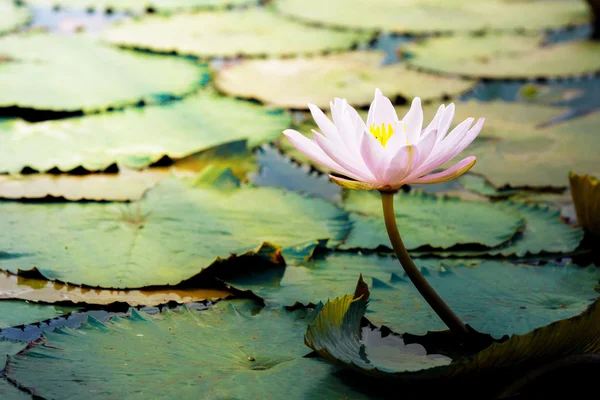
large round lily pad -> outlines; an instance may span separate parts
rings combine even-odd
[[[26,166],[43,172],[55,168],[64,171],[68,171],[80,166],[91,171],[103,170],[114,163],[127,168],[137,169],[146,167],[166,155],[175,159],[221,144],[246,139],[250,148],[278,137],[290,125],[290,116],[277,110],[271,111],[257,105],[204,92],[167,106],[134,108],[116,112],[63,120],[31,123],[16,119],[0,122],[0,137],[5,155],[0,161],[0,172],[18,173]]]
[[[26,24],[30,20],[31,16],[29,10],[26,8],[17,6],[14,1],[10,0],[2,0],[0,3],[0,34],[14,30],[20,26]]]
[[[46,7],[59,5],[68,8],[88,8],[100,10],[108,10],[106,9],[134,12],[139,12],[149,10],[169,12],[194,9],[204,9],[223,8],[233,6],[242,6],[258,4],[258,0],[25,0],[26,4],[36,6],[44,6]]]
[[[206,12],[190,14],[181,14],[166,18],[161,16],[144,18],[136,21],[114,25],[105,32],[103,38],[109,42],[123,46],[147,49],[160,52],[168,52],[175,51],[180,54],[191,55],[202,58],[221,57],[231,57],[239,55],[254,56],[264,55],[277,56],[304,54],[313,54],[331,50],[345,50],[368,42],[370,35],[352,32],[331,30],[308,26],[280,17],[263,8],[254,8],[232,12]]]
[[[84,397],[90,399],[168,397],[216,399],[228,398],[243,399],[331,399],[336,398],[365,399],[370,397],[354,391],[333,374],[333,368],[321,360],[302,357],[310,351],[303,343],[304,332],[315,311],[298,310],[294,312],[267,310],[254,314],[250,304],[243,302],[222,302],[208,310],[200,312],[186,308],[178,312],[165,312],[153,316],[133,311],[129,318],[116,318],[106,324],[91,319],[78,330],[66,328],[47,334],[45,343],[9,359],[8,376],[22,386],[45,398]]]
[[[249,60],[220,70],[216,75],[215,84],[219,90],[234,96],[256,99],[268,104],[297,109],[308,109],[307,103],[312,103],[322,108],[329,108],[329,102],[335,97],[345,98],[352,106],[367,106],[373,101],[373,87],[379,87],[390,99],[399,96],[410,100],[417,95],[424,101],[459,95],[474,87],[474,81],[456,79],[425,74],[409,70],[402,64],[381,66],[385,55],[377,51],[364,51],[318,57],[280,60]]]
[[[600,113],[593,113],[587,116],[563,122],[549,127],[541,128],[526,124],[519,129],[508,124],[504,127],[493,125],[484,128],[480,135],[469,148],[470,152],[478,157],[478,161],[473,171],[484,175],[497,187],[509,186],[516,187],[568,187],[568,171],[600,175],[600,166],[597,155],[600,151],[600,142],[597,137],[597,128],[600,123]],[[490,111],[486,124],[492,117],[499,122],[503,116],[509,115],[510,108],[501,113],[495,114]],[[522,106],[525,112],[536,113],[536,106]]]
[[[469,245],[493,247],[503,244],[513,238],[517,231],[524,229],[524,221],[519,215],[499,208],[490,203],[462,201],[458,198],[438,197],[428,194],[415,192],[410,194],[399,193],[395,195],[395,215],[407,248],[412,249],[427,247],[446,249],[458,245]],[[391,247],[383,219],[381,197],[378,192],[358,191],[348,191],[344,201],[344,208],[349,213],[353,228],[340,248],[347,249],[371,249],[386,248],[391,251]]]
[[[560,77],[584,75],[600,71],[600,43],[586,40],[563,42],[542,46],[542,36],[503,35],[489,35],[481,36],[457,36],[428,39],[408,45],[400,49],[408,64],[424,71],[457,75],[471,77],[497,79],[524,79],[532,77]],[[546,1],[539,4],[553,4]]]
[[[11,299],[24,300],[28,302],[81,304],[94,305],[110,305],[116,303],[125,303],[131,306],[156,306],[171,303],[183,304],[208,300],[213,301],[226,298],[232,295],[229,291],[209,288],[183,288],[179,289],[169,288],[158,288],[150,290],[109,290],[84,288],[77,286],[33,278],[27,278],[0,271],[0,300]]]
[[[560,266],[552,264],[536,267],[500,261],[484,260],[462,260],[416,259],[416,263],[431,284],[461,318],[477,330],[499,336],[515,333],[525,333],[537,327],[580,313],[599,294],[594,290],[600,278],[600,270],[595,267],[583,268],[573,265]],[[268,304],[289,306],[297,302],[304,304],[324,302],[335,297],[336,293],[350,293],[354,291],[358,277],[362,273],[371,290],[368,318],[374,323],[384,324],[399,333],[421,334],[429,330],[441,330],[446,326],[429,307],[412,284],[395,258],[345,253],[334,253],[323,258],[298,266],[288,266],[278,279],[273,279],[273,273],[253,274],[249,276],[228,277],[227,281],[237,288],[249,289],[265,299]]]
[[[10,327],[31,324],[50,319],[55,318],[76,310],[76,308],[60,307],[56,307],[48,305],[31,304],[27,302],[17,301],[0,301],[0,329],[4,329]]]
[[[9,60],[0,64],[0,73],[3,78],[0,82],[0,107],[15,107],[57,111],[97,111],[141,102],[156,102],[167,96],[179,96],[193,92],[208,79],[207,67],[185,59],[170,57],[162,57],[116,49],[84,36],[55,36],[47,34],[21,34],[0,38],[0,57]]]
[[[9,355],[14,355],[25,348],[26,344],[21,342],[16,342],[0,339],[0,375],[3,371],[5,366],[6,357]],[[0,376],[0,392],[3,400],[30,400],[32,397],[21,391],[4,379]]]
[[[256,248],[264,242],[274,242],[285,248],[320,239],[329,239],[337,243],[346,235],[349,225],[345,213],[329,202],[273,188],[225,187],[227,174],[213,177],[219,184],[191,187],[176,179],[164,181],[149,191],[141,201],[129,204],[67,203],[40,203],[24,204],[16,202],[0,203],[1,214],[0,249],[5,255],[0,261],[0,268],[15,273],[35,267],[44,277],[70,283],[109,288],[138,288],[151,285],[174,285],[195,275],[214,261],[216,257],[242,253]]]
[[[375,0],[367,2],[360,0],[329,0],[325,2],[314,0],[278,0],[275,5],[279,12],[300,20],[334,26],[362,29],[374,29],[399,33],[464,32],[487,30],[500,30],[507,31],[521,29],[535,31],[542,29],[589,22],[588,11],[584,2],[567,0],[543,1],[519,0],[515,1],[499,0],[454,0],[450,1],[430,0]]]

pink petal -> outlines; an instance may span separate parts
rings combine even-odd
[[[336,146],[329,140],[317,132],[313,131],[317,145],[334,161],[350,173],[345,174],[352,178],[360,181],[371,182],[375,181],[376,179],[361,159],[352,159],[352,155],[345,149],[336,148]]]
[[[386,165],[386,159],[385,150],[381,143],[372,135],[363,131],[360,150],[362,158],[367,167],[378,181],[382,181],[384,176],[384,169]]]
[[[396,155],[392,158],[390,163],[384,174],[384,182],[391,186],[401,186],[402,181],[407,177],[410,172],[411,168],[415,162],[418,162],[419,156],[417,146],[409,145],[401,148]]]
[[[419,157],[422,162],[426,160],[434,148],[437,142],[438,130],[436,129],[425,132],[421,139],[417,145]]]
[[[447,154],[459,143],[462,138],[468,131],[473,121],[473,118],[470,118],[457,125],[441,142],[438,137],[438,142],[431,153],[426,162],[436,162],[441,159]]]
[[[288,129],[283,132],[294,146],[297,149],[306,156],[316,162],[339,174],[345,175],[349,176],[349,172],[325,154],[321,148],[313,141],[294,130]]]
[[[459,177],[465,173],[475,165],[476,161],[476,157],[471,156],[462,160],[453,166],[442,172],[425,176],[411,181],[406,183],[415,184],[429,184],[442,183]]]
[[[440,142],[446,135],[449,129],[455,114],[455,106],[453,102],[445,108],[444,113],[440,121],[438,129],[439,132],[438,137],[438,142]]]
[[[336,127],[332,121],[316,106],[312,104],[308,104],[309,109],[313,118],[317,124],[323,135],[324,135],[329,139],[333,141],[342,143],[342,139]]]
[[[464,150],[475,139],[482,129],[485,120],[484,118],[480,118],[475,125],[465,133],[457,137],[457,140],[447,146],[446,152],[439,157],[433,167],[435,169],[443,165],[454,158]]]
[[[376,89],[374,99],[370,106],[366,125],[370,128],[374,124],[378,125],[385,124],[395,124],[398,120],[397,114],[390,100],[382,94],[381,90]]]
[[[444,114],[445,109],[445,105],[441,105],[438,109],[434,117],[430,123],[424,130],[421,134],[422,137],[430,131],[436,129],[434,130],[439,130],[438,127],[439,129],[440,122]]]
[[[409,144],[416,144],[418,140],[421,133],[423,122],[423,112],[421,104],[421,101],[419,97],[415,97],[412,102],[411,107],[405,116],[402,121],[407,125],[407,130],[406,134]]]
[[[404,122],[399,122],[393,126],[394,133],[388,141],[385,148],[388,155],[388,157],[392,157],[399,151],[401,147],[407,146],[407,136],[404,130]]]

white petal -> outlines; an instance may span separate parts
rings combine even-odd
[[[334,123],[316,106],[312,104],[308,104],[308,106],[313,118],[321,131],[326,137],[335,142],[341,142],[342,140],[338,131]]]
[[[365,164],[378,181],[383,182],[385,167],[387,166],[384,147],[381,144],[374,136],[367,132],[363,132],[361,142],[361,156]]]
[[[414,145],[410,145],[401,148],[397,154],[392,159],[390,164],[385,172],[384,179],[384,183],[393,186],[400,186],[403,181],[409,174],[414,163],[419,161],[418,151]]]
[[[466,132],[459,135],[456,135],[452,143],[448,143],[442,151],[433,158],[430,156],[418,169],[415,174],[411,174],[410,179],[416,179],[437,169],[442,166],[462,152],[477,136],[480,132],[484,123],[484,118],[480,118],[474,126]],[[436,148],[445,142],[450,138],[450,134],[444,141],[443,143],[438,143]]]
[[[434,117],[430,123],[424,130],[421,134],[421,136],[423,136],[432,130],[438,130],[439,132],[439,128],[440,122],[444,114],[445,110],[445,106],[441,105],[438,109]]]
[[[374,124],[377,126],[392,124],[393,125],[398,121],[398,117],[393,105],[389,99],[383,95],[379,89],[376,88],[375,97],[370,107],[367,119],[367,127],[370,128]]]
[[[471,156],[462,160],[444,171],[435,174],[427,175],[410,182],[410,183],[421,184],[431,184],[442,183],[459,177],[465,173],[475,165],[476,161],[476,157]]]
[[[423,136],[416,146],[417,146],[419,157],[422,162],[426,161],[428,157],[431,153],[434,148],[437,141],[438,133],[437,129],[425,132]]]
[[[348,171],[335,162],[328,156],[323,151],[314,141],[309,139],[295,130],[287,129],[283,133],[297,149],[309,158],[318,163],[339,174],[350,176]]]
[[[438,142],[429,157],[429,161],[442,157],[446,154],[459,143],[463,136],[467,133],[471,126],[474,120],[473,118],[468,118],[455,127],[443,140],[439,141],[439,133],[438,136]]]
[[[421,104],[421,101],[419,97],[415,97],[412,102],[411,107],[405,116],[402,121],[407,125],[407,137],[409,144],[415,144],[417,143],[421,133],[423,122],[423,112]]]
[[[334,161],[346,170],[348,171],[348,176],[354,179],[370,183],[376,182],[376,179],[361,159],[357,160],[352,158],[352,155],[343,149],[338,148],[329,140],[317,132],[313,131],[315,136],[315,140],[318,146]]]
[[[407,135],[405,131],[405,125],[403,122],[399,122],[393,126],[394,133],[391,137],[386,144],[386,152],[390,158],[394,156],[399,151],[401,147],[407,146]]]
[[[454,103],[452,103],[445,108],[444,113],[440,121],[438,129],[439,133],[438,134],[438,142],[442,140],[446,135],[449,129],[455,114],[455,107]]]

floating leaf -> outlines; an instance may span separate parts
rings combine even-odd
[[[505,35],[484,35],[482,36],[455,36],[429,39],[405,46],[400,50],[410,65],[425,71],[443,73],[471,77],[495,79],[525,79],[533,77],[561,77],[594,73],[600,71],[600,43],[585,40],[561,42],[545,46],[541,45],[543,37],[539,36]],[[555,2],[537,2],[545,7]]]
[[[4,370],[5,360],[8,355],[14,355],[25,348],[26,343],[16,342],[0,339],[0,376]],[[19,390],[1,377],[0,378],[0,392],[3,400],[31,400],[30,396]]]
[[[248,174],[258,168],[253,154],[247,145],[247,140],[241,140],[213,147],[177,160],[169,167],[156,167],[140,171],[129,170],[121,168],[118,173],[89,174],[81,175],[49,174],[10,175],[0,176],[0,198],[15,200],[20,199],[40,200],[50,198],[72,201],[90,200],[95,201],[126,201],[139,200],[147,190],[157,183],[174,175],[178,177],[192,177],[208,167],[225,168],[230,168],[237,179],[245,180]]]
[[[476,330],[499,336],[515,333],[525,333],[537,327],[581,312],[598,294],[594,289],[600,278],[600,270],[594,267],[583,269],[574,265],[559,266],[551,263],[540,267],[536,267],[491,260],[462,260],[414,259],[434,288],[456,313]],[[375,323],[382,323],[399,333],[407,332],[417,334],[444,329],[445,325],[430,308],[412,284],[395,258],[372,255],[367,256],[348,253],[332,253],[323,258],[298,266],[288,266],[282,275],[275,279],[270,271],[249,275],[228,276],[227,282],[239,289],[249,289],[266,300],[267,304],[292,306],[296,302],[303,304],[317,304],[333,297],[335,293],[348,293],[354,289],[357,277],[362,273],[371,289],[369,319]]]
[[[577,220],[580,226],[587,231],[596,236],[600,236],[600,181],[594,177],[586,175],[579,175],[571,173],[569,177],[570,181],[570,186],[577,216]]]
[[[84,117],[34,123],[28,123],[18,119],[0,122],[0,136],[5,156],[0,161],[0,172],[19,173],[25,166],[44,172],[56,168],[61,171],[69,171],[80,166],[89,171],[103,170],[115,163],[126,168],[137,169],[146,167],[158,161],[166,155],[175,160],[215,146],[245,139],[251,148],[280,136],[282,131],[289,126],[291,120],[288,114],[277,111],[270,111],[261,106],[204,92],[164,107],[146,107]]]
[[[234,6],[256,5],[259,0],[125,0],[127,1],[119,0],[26,0],[26,4],[34,6],[52,7],[58,5],[67,8],[89,8],[97,10],[113,10],[126,11],[136,13],[149,10],[170,12],[194,9],[207,9],[222,8]]]
[[[583,238],[583,231],[568,225],[561,221],[561,211],[539,204],[532,204],[511,201],[494,203],[495,207],[499,210],[515,214],[521,216],[525,222],[525,229],[504,245],[494,248],[481,251],[477,250],[466,251],[454,250],[446,252],[439,252],[435,251],[426,253],[444,257],[473,257],[486,256],[523,257],[534,255],[557,253],[570,253],[577,249]]]
[[[76,308],[60,307],[56,307],[48,305],[41,305],[18,301],[0,301],[0,329],[4,329],[10,327],[31,324],[57,317],[68,313],[77,310]]]
[[[471,173],[468,173],[457,179],[466,190],[486,196],[492,198],[505,198],[513,196],[521,192],[518,190],[499,190],[496,188],[483,176]]]
[[[600,150],[600,143],[597,139],[597,127],[600,123],[600,113],[594,113],[587,116],[575,119],[545,128],[536,128],[527,124],[518,129],[514,129],[507,124],[506,128],[484,127],[483,131],[470,147],[470,152],[479,158],[474,171],[485,176],[497,187],[509,186],[516,187],[568,187],[568,171],[600,175],[600,166],[597,155]],[[524,112],[536,113],[536,107],[516,105],[512,108],[522,107]],[[500,121],[502,115],[490,113],[486,117],[486,125],[491,117]],[[509,115],[511,109],[506,108],[503,115]]]
[[[184,59],[172,57],[161,57],[115,49],[82,36],[55,36],[47,34],[21,34],[0,38],[0,56],[9,60],[0,64],[0,72],[4,78],[0,82],[0,107],[15,107],[48,111],[100,111],[108,108],[135,104],[141,101],[148,103],[158,102],[166,97],[179,96],[192,93],[208,79],[206,66]]]
[[[264,309],[258,315],[252,311],[253,303],[239,302],[221,302],[203,313],[185,308],[178,312],[167,311],[155,316],[132,311],[130,318],[116,318],[105,324],[92,319],[78,330],[62,329],[47,334],[45,343],[9,359],[8,376],[22,386],[45,398],[83,397],[88,398],[176,397],[185,398],[201,396],[212,399],[222,398],[325,399],[339,398],[366,399],[370,396],[354,393],[336,376],[329,365],[315,358],[301,358],[309,352],[302,342],[303,332],[316,311],[309,310],[281,311]]]
[[[70,201],[88,200],[99,201],[120,201],[139,200],[148,189],[169,175],[165,171],[148,170],[144,171],[122,171],[116,174],[66,175],[38,175],[0,176],[0,199],[28,199],[63,198]]]
[[[203,183],[202,187],[190,188],[182,182],[172,179],[163,181],[148,192],[140,202],[129,204],[67,203],[42,203],[24,204],[13,202],[0,203],[0,213],[4,216],[0,223],[0,248],[5,252],[0,262],[0,268],[14,273],[36,267],[44,277],[64,282],[109,288],[138,288],[151,285],[174,285],[195,275],[214,261],[215,257],[242,253],[255,248],[264,242],[273,241],[284,247],[292,246],[312,240],[329,239],[336,243],[344,237],[348,229],[347,217],[343,211],[327,201],[271,188],[220,188]]]
[[[146,290],[108,290],[87,288],[32,278],[25,278],[0,271],[0,299],[14,299],[46,303],[108,305],[119,303],[125,303],[131,306],[156,306],[169,303],[176,303],[180,304],[210,300],[217,300],[230,297],[231,293],[225,290],[206,288],[170,288]]]
[[[483,398],[482,390],[487,393],[501,391],[514,379],[521,379],[526,372],[561,359],[566,356],[592,354],[600,352],[600,301],[597,301],[580,315],[545,326],[523,335],[515,335],[503,343],[494,343],[473,356],[456,357],[451,363],[448,358],[426,354],[414,348],[414,344],[404,345],[403,337],[389,336],[380,338],[377,331],[361,330],[360,322],[366,306],[362,300],[349,301],[349,296],[333,300],[325,305],[314,322],[309,327],[305,337],[306,343],[320,355],[341,365],[372,375],[388,378],[404,379],[396,383],[405,383],[402,387],[408,390],[406,379],[464,377],[469,384],[457,385],[461,395],[470,398]],[[472,397],[476,391],[478,397]]]
[[[305,343],[321,356],[341,364],[367,371],[376,370],[387,373],[408,372],[416,372],[426,369],[450,365],[452,360],[442,355],[436,354],[428,354],[425,348],[418,344],[405,344],[401,336],[391,335],[384,337],[380,331],[367,327],[361,328],[361,321],[366,311],[368,302],[361,299],[355,299],[347,295],[327,302],[320,311],[315,321],[310,324],[305,335]],[[386,351],[377,351],[381,349]]]
[[[159,52],[169,52],[174,51],[180,54],[196,56],[202,58],[245,56],[280,56],[319,53],[332,50],[345,50],[358,45],[367,43],[372,35],[352,32],[331,30],[309,26],[282,18],[263,8],[253,8],[242,11],[230,12],[208,12],[189,14],[179,14],[168,18],[160,17],[148,17],[135,21],[115,25],[107,30],[103,36],[106,41],[122,46],[146,49]]]
[[[408,194],[399,192],[394,197],[396,219],[408,249],[427,247],[447,249],[457,245],[475,245],[493,247],[503,244],[513,238],[517,232],[524,228],[524,221],[518,214],[505,211],[490,203],[461,201],[459,198],[439,197],[429,194],[416,192]],[[391,247],[382,215],[381,197],[378,192],[356,191],[347,191],[343,207],[349,213],[353,228],[341,247],[343,249],[373,249],[386,248],[391,251]]]
[[[0,34],[11,31],[19,27],[19,26],[27,24],[30,21],[31,17],[29,10],[27,8],[18,6],[12,1],[0,1],[0,14],[3,18],[0,18]],[[0,63],[2,63],[2,57],[0,57]]]
[[[393,98],[397,96],[411,99],[416,96],[421,97],[424,101],[460,95],[473,87],[474,81],[454,79],[425,74],[409,70],[402,64],[381,66],[385,54],[375,51],[365,51],[331,55],[306,59],[264,60],[245,61],[218,71],[215,80],[216,87],[225,93],[239,97],[257,99],[267,104],[296,109],[308,109],[307,103],[312,103],[324,109],[329,107],[329,102],[335,97],[345,98],[352,106],[367,106],[372,102],[374,86],[380,88],[388,97]]]
[[[374,29],[399,33],[466,32],[485,30],[501,30],[505,31],[523,29],[534,31],[555,27],[584,23],[589,20],[588,11],[584,2],[567,0],[549,1],[464,0],[443,1],[435,0],[375,0],[368,2],[357,0],[329,0],[325,3],[315,0],[278,0],[274,6],[283,14],[304,21],[327,25],[360,29]]]

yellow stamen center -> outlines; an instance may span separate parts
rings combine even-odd
[[[389,139],[393,136],[394,132],[394,128],[393,128],[392,124],[385,124],[383,123],[379,126],[375,124],[372,124],[369,130],[372,135],[381,143],[383,147],[385,147]],[[405,123],[403,126],[405,134],[407,131],[407,127]],[[406,140],[406,144],[408,145],[408,140]]]
[[[386,125],[382,123],[380,126],[374,125],[376,124],[371,125],[369,130],[372,135],[385,147],[388,141],[394,133],[393,125],[389,124]]]

